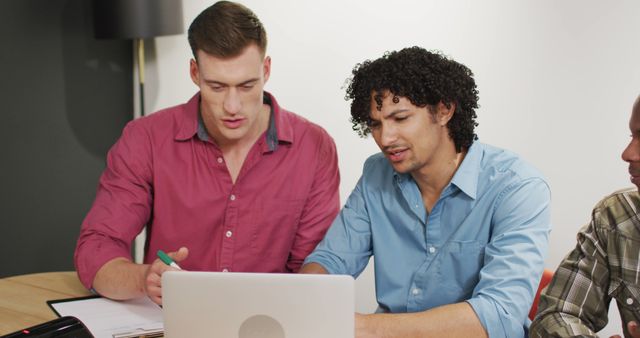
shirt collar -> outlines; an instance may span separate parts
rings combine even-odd
[[[477,198],[476,197],[479,177],[482,157],[482,148],[478,142],[474,142],[468,150],[467,154],[458,168],[451,181],[451,184],[457,186],[460,190],[473,199]]]
[[[474,142],[469,149],[465,157],[455,173],[451,181],[447,186],[451,185],[455,186],[467,195],[473,199],[475,199],[477,193],[478,179],[480,172],[480,163],[482,159],[482,147],[478,145],[478,142]],[[403,174],[399,173],[394,170],[394,176],[397,183],[400,184],[408,180],[413,180],[412,176],[408,173]]]
[[[281,107],[273,95],[265,91],[264,99],[265,103],[271,105],[271,115],[267,135],[271,133],[272,141],[277,143],[281,142],[290,143],[294,143],[294,136],[293,127],[289,115],[291,114]]]
[[[263,103],[270,105],[270,115],[269,122],[266,133],[266,141],[267,149],[263,149],[263,151],[267,150],[272,152],[276,150],[278,145],[278,138],[276,124],[275,111],[271,95],[265,92],[263,96]]]
[[[178,129],[175,135],[175,141],[184,141],[190,139],[195,135],[198,130],[199,122],[199,111],[200,93],[196,93],[187,103],[182,106],[184,116]]]
[[[279,142],[293,143],[293,130],[291,125],[273,95],[265,91],[263,97],[263,102],[271,107],[269,123],[266,133],[266,140],[263,151],[276,151]],[[196,93],[185,105],[184,108],[186,117],[175,136],[175,140],[184,141],[196,136],[203,141],[208,141],[209,137],[200,113],[200,93]]]

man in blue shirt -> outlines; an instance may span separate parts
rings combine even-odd
[[[382,152],[367,158],[360,180],[324,239],[306,260],[301,272],[360,275],[373,254],[375,266],[376,295],[379,306],[378,314],[356,315],[356,337],[446,336],[451,337],[525,337],[530,322],[527,316],[542,273],[550,228],[550,189],[541,174],[513,153],[478,142],[474,131],[478,96],[473,74],[467,67],[443,56],[417,47],[389,53],[376,60],[363,62],[355,67],[347,91],[354,128],[363,136],[371,133]]]

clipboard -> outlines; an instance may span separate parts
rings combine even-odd
[[[93,335],[97,338],[151,338],[164,336],[162,309],[146,297],[124,301],[117,301],[105,298],[98,295],[51,300],[46,303],[57,316],[74,316],[81,320]]]
[[[49,307],[58,317],[64,316],[60,314],[53,305],[55,304],[67,302],[72,302],[86,300],[86,299],[101,298],[101,296],[97,295],[92,295],[88,296],[78,297],[64,299],[50,300],[46,301],[46,302]]]

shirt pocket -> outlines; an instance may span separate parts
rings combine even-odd
[[[268,201],[262,201],[256,208],[256,218],[253,223],[251,243],[251,248],[254,254],[287,259],[293,244],[297,231],[304,200],[294,199],[274,198]]]
[[[475,287],[479,280],[479,272],[483,265],[484,257],[484,247],[482,243],[478,241],[450,241],[442,247],[440,254],[440,270],[441,284],[445,292],[449,294],[453,301],[460,301],[469,299]]]

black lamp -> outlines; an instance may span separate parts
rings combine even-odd
[[[182,6],[182,0],[93,0],[95,38],[101,39],[135,39],[138,51],[138,61],[140,98],[140,112],[143,117],[145,113],[144,106],[144,39],[158,36],[180,34],[184,33]]]

